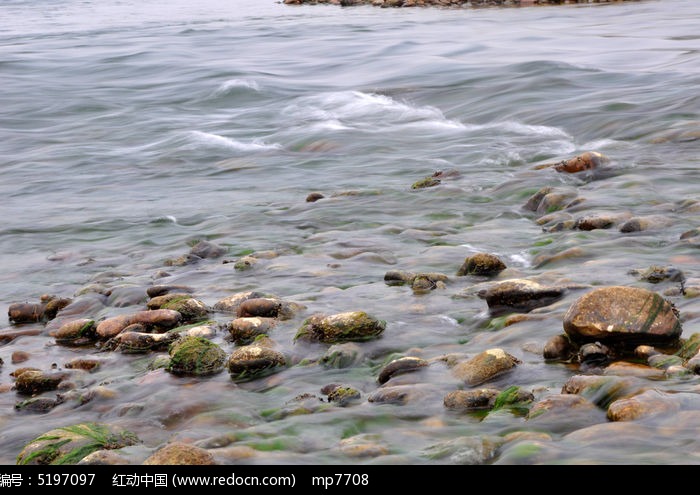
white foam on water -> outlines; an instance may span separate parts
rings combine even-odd
[[[406,126],[444,130],[463,130],[464,126],[459,122],[445,118],[440,110],[431,106],[412,106],[384,95],[354,91],[340,91],[302,97],[298,98],[294,103],[289,105],[282,111],[284,115],[305,123],[332,122],[336,129],[339,123],[344,128],[373,126],[389,130],[398,126]]]
[[[260,86],[256,81],[247,79],[231,79],[222,83],[215,91],[215,95],[220,95],[225,94],[234,89],[242,88],[249,89],[256,91],[260,91]]]
[[[204,145],[225,148],[240,151],[257,151],[279,149],[282,147],[279,143],[268,144],[256,141],[246,143],[229,138],[214,134],[198,131],[190,131],[189,136],[192,144],[196,146]]]

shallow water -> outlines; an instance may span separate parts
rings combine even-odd
[[[210,448],[220,462],[259,463],[679,463],[696,462],[698,416],[695,407],[662,420],[613,425],[603,418],[587,438],[575,417],[533,428],[551,435],[535,456],[505,447],[486,460],[476,457],[474,443],[533,426],[513,413],[469,417],[448,412],[441,401],[447,392],[463,387],[440,362],[391,383],[413,383],[416,396],[403,406],[367,402],[281,418],[273,413],[294,398],[336,381],[356,387],[365,397],[377,389],[378,368],[394,356],[413,355],[431,359],[450,353],[474,354],[498,346],[522,360],[516,371],[489,384],[501,389],[515,384],[541,397],[557,392],[577,368],[543,361],[541,346],[561,330],[562,315],[581,292],[572,290],[558,303],[536,311],[542,318],[495,330],[484,301],[475,295],[475,278],[454,276],[466,256],[481,251],[499,255],[509,267],[498,279],[525,278],[575,285],[631,285],[663,291],[674,284],[650,285],[628,273],[654,265],[674,265],[692,282],[700,256],[695,245],[678,240],[682,233],[699,226],[697,180],[700,121],[700,36],[696,33],[700,7],[696,0],[643,1],[609,5],[444,10],[285,5],[257,0],[138,2],[10,0],[0,4],[0,70],[4,87],[0,99],[0,216],[0,307],[50,294],[73,297],[89,286],[112,291],[106,306],[95,305],[94,319],[144,309],[145,288],[154,284],[185,284],[207,305],[239,291],[260,290],[306,306],[304,311],[269,334],[294,365],[279,373],[238,385],[224,372],[208,378],[183,378],[147,369],[154,355],[128,355],[57,346],[48,335],[23,336],[1,345],[1,384],[13,383],[9,373],[18,366],[59,367],[77,355],[105,359],[100,371],[75,377],[78,388],[103,391],[84,405],[69,401],[42,415],[18,414],[13,407],[20,398],[13,390],[0,393],[0,463],[12,464],[24,444],[52,428],[90,420],[116,424],[136,432],[144,443],[127,451],[136,463],[167,440],[180,439]],[[329,370],[315,363],[326,347],[294,344],[292,338],[306,315],[362,310],[388,322],[382,338],[360,344],[364,358],[351,368]],[[625,235],[617,229],[545,232],[523,203],[542,186],[563,187],[585,200],[569,214],[628,213],[636,216],[659,215],[668,220],[663,227]],[[166,266],[166,261],[185,254],[198,239],[227,247],[226,262],[248,253],[274,252],[245,272],[215,258],[184,266]],[[601,152],[611,159],[603,171],[581,177],[533,168],[589,150]],[[421,294],[383,282],[388,270],[438,271],[451,277],[445,288]],[[697,331],[700,306],[696,299],[676,297],[686,337]],[[462,175],[430,189],[412,189],[411,184],[439,170],[455,169]],[[340,441],[352,438],[381,447],[382,456],[351,457]],[[662,391],[695,393],[697,376],[652,383]],[[29,352],[29,362],[12,365],[10,355],[17,350]],[[234,348],[221,331],[214,340],[229,352]],[[551,258],[572,247],[581,250],[568,259]],[[313,191],[326,197],[314,203],[304,200]],[[221,323],[231,316],[214,314]]]

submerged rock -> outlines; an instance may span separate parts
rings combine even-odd
[[[230,321],[226,326],[230,339],[237,344],[247,344],[253,341],[258,335],[265,335],[276,326],[277,320],[273,318],[265,317],[241,317]]]
[[[487,410],[492,408],[496,398],[500,393],[499,389],[482,388],[471,390],[459,390],[448,393],[444,398],[443,402],[445,407],[451,410],[464,412],[468,411]]]
[[[360,399],[361,395],[360,391],[352,387],[346,386],[336,386],[327,395],[328,402],[334,403],[340,406],[346,406]]]
[[[86,318],[76,319],[65,323],[55,332],[50,332],[58,344],[77,346],[84,345],[90,343],[96,339],[96,325],[94,320]]]
[[[38,322],[44,320],[44,313],[46,305],[42,303],[14,303],[9,306],[8,311],[8,318],[10,322],[16,324]]]
[[[249,291],[245,292],[240,292],[224,298],[218,301],[214,304],[213,309],[217,311],[236,314],[240,305],[245,301],[251,299],[275,297],[265,293],[257,291]]]
[[[58,389],[60,383],[68,377],[68,374],[63,372],[53,372],[49,373],[38,370],[29,369],[29,370],[19,373],[15,375],[15,388],[18,393],[30,395],[46,391]]]
[[[389,381],[393,376],[418,370],[429,365],[429,362],[423,359],[415,357],[401,357],[403,358],[395,359],[382,368],[377,379],[378,383],[383,384]]]
[[[566,361],[572,358],[576,351],[576,347],[566,335],[556,335],[549,340],[545,345],[543,351],[543,357],[548,360],[557,360]]]
[[[655,390],[647,390],[635,396],[615,401],[608,407],[607,414],[608,419],[612,421],[629,421],[663,415],[667,415],[675,413],[680,410],[680,405],[671,395]]]
[[[17,465],[71,465],[76,464],[88,455],[95,451],[107,449],[118,449],[141,442],[136,435],[128,431],[107,424],[95,423],[83,423],[52,430],[45,433],[36,438],[24,447],[17,457]]]
[[[245,380],[267,374],[274,371],[279,368],[286,366],[286,360],[283,354],[271,348],[258,344],[253,344],[237,348],[228,358],[227,366],[232,379],[235,380]]]
[[[559,172],[574,173],[595,169],[608,162],[609,162],[609,158],[599,152],[589,151],[590,152],[585,152],[572,158],[562,161],[554,165],[554,169]]]
[[[375,318],[362,311],[353,311],[328,316],[320,314],[314,315],[305,320],[293,340],[327,343],[331,344],[352,341],[363,341],[376,338],[385,330],[386,322]]]
[[[205,319],[209,311],[208,307],[202,302],[185,293],[169,293],[163,295],[154,297],[147,302],[147,307],[151,310],[167,309],[179,312],[182,317],[182,321],[188,322]]]
[[[510,311],[517,312],[528,312],[536,308],[547,306],[563,297],[567,289],[560,287],[548,287],[535,282],[524,279],[514,279],[498,283],[477,293],[480,298],[485,299],[492,314],[497,315]]]
[[[214,374],[223,370],[226,360],[226,354],[224,350],[216,344],[204,338],[192,336],[188,336],[180,339],[170,345],[169,349],[170,361],[167,368],[169,372],[179,375],[190,375],[201,376]]]
[[[357,363],[363,356],[362,350],[360,346],[353,342],[347,342],[345,343],[337,344],[333,345],[325,352],[320,361],[322,365],[328,368],[347,368]]]
[[[181,442],[173,442],[163,447],[144,460],[143,465],[216,465],[213,455],[205,449]]]
[[[596,289],[584,295],[574,302],[565,315],[563,323],[564,331],[574,342],[589,342],[598,341],[606,343],[642,344],[669,343],[677,341],[682,333],[681,324],[674,306],[656,293],[645,289],[620,286],[613,286]]]
[[[109,340],[104,344],[103,349],[108,350],[119,351],[126,354],[144,353],[166,347],[179,338],[179,335],[172,333],[155,334],[131,331],[124,331]]]
[[[288,302],[278,298],[270,297],[263,297],[261,298],[250,298],[243,301],[239,304],[236,313],[239,318],[253,317],[272,318],[276,318],[281,320],[285,320],[295,317],[293,316],[305,307],[296,303]]]
[[[498,348],[494,348],[483,352],[466,361],[460,362],[452,368],[452,374],[459,379],[471,386],[478,385],[497,377],[511,370],[521,362],[520,360],[503,350]]]
[[[141,324],[146,328],[153,331],[164,331],[176,326],[181,322],[182,318],[181,314],[177,311],[168,309],[158,309],[154,310],[142,311],[136,313],[117,316],[106,319],[102,321],[97,325],[96,332],[99,337],[103,339],[108,339],[114,337],[130,325],[135,324]]]
[[[467,257],[457,272],[457,276],[473,275],[478,276],[492,276],[496,275],[507,268],[505,264],[498,256],[487,253],[478,253],[471,256]]]
[[[204,241],[200,241],[191,248],[190,253],[191,254],[200,258],[204,259],[213,258],[217,258],[222,256],[227,253],[228,249],[222,246],[217,245],[211,242],[202,240]]]
[[[629,233],[664,228],[673,225],[673,219],[659,215],[650,215],[648,216],[640,216],[631,218],[620,225],[619,231],[623,233]]]
[[[54,399],[47,397],[34,397],[15,404],[15,411],[22,412],[39,413],[37,414],[46,413],[58,405],[63,401],[59,398]]]

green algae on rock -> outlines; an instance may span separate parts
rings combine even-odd
[[[58,330],[50,333],[55,339],[57,344],[76,346],[88,344],[96,339],[96,322],[88,317],[69,321],[60,326]]]
[[[194,298],[190,294],[182,293],[170,293],[154,297],[147,302],[147,306],[150,310],[165,309],[173,310],[180,313],[183,321],[187,322],[198,321],[206,318],[209,311],[208,307],[202,302]]]
[[[16,374],[15,381],[15,388],[18,393],[29,395],[51,390],[57,389],[60,383],[68,377],[68,374],[64,372],[51,372],[49,373],[38,370],[30,370],[32,369]]]
[[[18,455],[16,459],[17,465],[59,465],[76,464],[85,457],[95,451],[118,449],[141,442],[136,435],[126,430],[119,429],[111,425],[99,423],[82,423],[75,425],[54,429],[36,438],[26,445]]]
[[[253,344],[240,347],[235,350],[228,358],[227,365],[230,375],[233,380],[245,380],[267,374],[274,371],[278,368],[286,366],[286,360],[283,354],[260,343],[253,343]]]
[[[352,311],[328,316],[321,314],[314,315],[305,320],[293,339],[299,341],[316,342],[332,344],[353,341],[364,341],[376,338],[386,329],[386,322],[375,318],[362,311]]]
[[[214,374],[223,370],[227,357],[225,351],[218,345],[204,338],[193,336],[188,336],[180,339],[171,344],[169,348],[170,361],[166,369],[170,372],[177,375],[187,375],[202,376]]]
[[[478,276],[492,276],[496,275],[507,268],[505,264],[498,256],[488,253],[477,253],[467,257],[457,272],[457,276],[473,275]]]

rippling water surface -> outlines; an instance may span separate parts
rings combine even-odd
[[[136,464],[161,444],[178,438],[210,449],[221,463],[681,463],[697,461],[700,414],[696,408],[618,429],[579,423],[576,417],[534,429],[517,414],[468,415],[451,413],[442,406],[445,393],[463,387],[438,360],[422,373],[404,375],[396,383],[411,384],[414,398],[404,405],[360,403],[289,416],[271,414],[301,394],[317,394],[328,382],[346,383],[368,395],[377,389],[377,370],[392,357],[411,355],[431,360],[452,352],[470,355],[497,346],[523,360],[515,372],[492,383],[497,389],[516,384],[541,398],[558,391],[576,368],[543,361],[541,347],[562,329],[562,316],[579,291],[538,312],[541,317],[495,331],[484,301],[474,295],[477,279],[454,276],[465,257],[477,252],[497,253],[509,267],[499,278],[527,278],[574,285],[630,285],[662,290],[630,275],[630,269],[674,265],[691,281],[698,276],[698,250],[679,235],[698,226],[698,173],[700,142],[700,3],[695,0],[653,0],[606,5],[444,10],[285,5],[263,0],[203,1],[5,0],[0,6],[0,172],[0,306],[37,299],[45,293],[71,297],[90,290],[111,294],[92,316],[98,319],[145,308],[145,288],[154,284],[189,285],[206,305],[240,291],[261,290],[304,305],[304,312],[276,327],[270,335],[293,364],[277,375],[235,384],[226,372],[198,380],[147,369],[155,355],[130,355],[56,346],[46,332],[3,341],[0,385],[13,383],[9,373],[20,366],[59,367],[77,355],[104,359],[99,371],[76,377],[76,387],[99,392],[85,404],[68,401],[41,415],[20,414],[13,407],[21,398],[7,387],[0,395],[0,463],[12,464],[23,445],[51,428],[92,420],[134,430],[144,443],[127,451]],[[326,349],[292,343],[302,319],[318,311],[330,314],[361,309],[388,322],[382,338],[360,344],[362,358],[352,368],[328,369],[314,363]],[[569,214],[618,213],[664,218],[661,227],[627,235],[617,229],[547,232],[523,203],[542,186],[562,187],[585,199]],[[604,171],[585,178],[534,167],[593,149],[611,158]],[[167,262],[185,254],[200,239],[226,247],[225,261],[263,252],[251,270],[239,271],[219,258],[178,266]],[[423,294],[383,282],[388,270],[440,272],[451,277],[445,287]],[[482,459],[476,445],[518,430],[546,432],[548,439],[522,447],[506,445]],[[694,298],[676,298],[686,337],[697,331],[700,306]],[[695,393],[699,380],[693,376],[649,384],[664,391]],[[460,175],[429,189],[412,189],[411,184],[440,170],[456,170]],[[343,445],[349,440],[373,447],[357,458]],[[27,351],[31,359],[19,365],[10,362],[14,351]],[[235,348],[221,332],[213,339],[229,352]],[[311,191],[326,196],[317,202],[304,201]],[[5,319],[4,331],[17,328]]]

